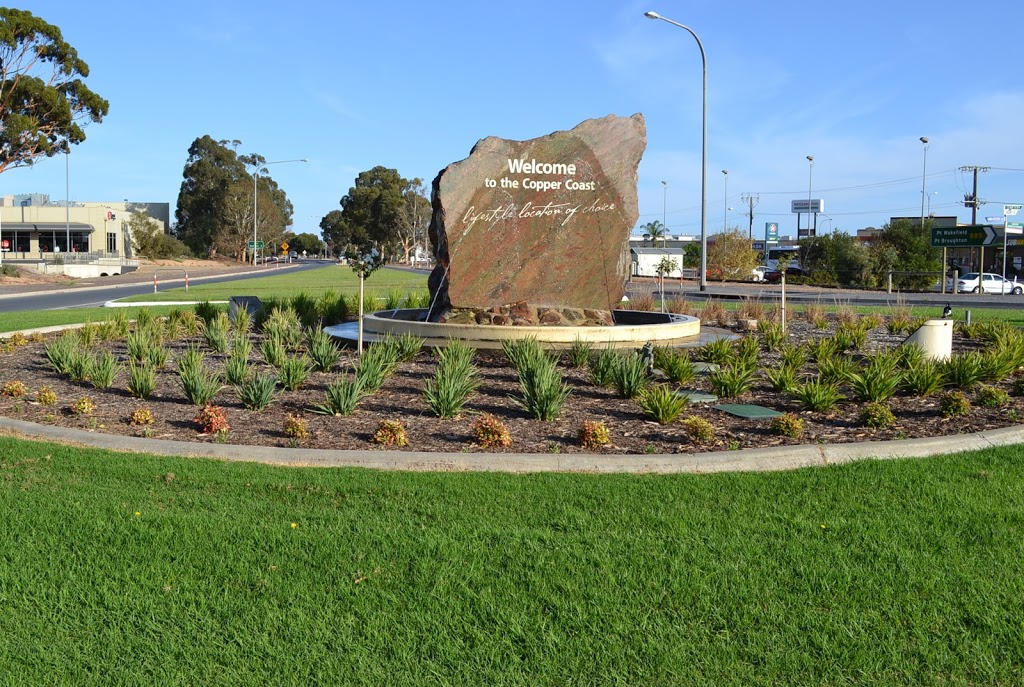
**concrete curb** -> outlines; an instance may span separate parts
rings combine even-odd
[[[371,469],[404,471],[538,473],[543,472],[658,474],[784,471],[808,467],[820,467],[869,460],[927,457],[1024,443],[1024,426],[1015,426],[972,434],[893,441],[826,445],[804,445],[691,454],[656,454],[648,455],[443,453],[379,450],[332,450],[183,442],[103,434],[0,417],[0,434],[115,451],[181,457],[196,457],[297,467],[358,467]]]

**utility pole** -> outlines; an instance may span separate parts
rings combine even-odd
[[[754,215],[753,208],[759,201],[759,194],[754,194],[744,193],[741,197],[741,201],[747,203],[749,207],[749,240],[753,243],[752,230]]]
[[[991,168],[986,166],[968,165],[960,167],[960,171],[965,172],[969,171],[973,173],[973,190],[971,194],[965,194],[965,198],[964,203],[965,207],[970,207],[972,212],[971,223],[973,225],[977,223],[977,208],[986,201],[978,199],[978,176],[979,172],[988,172]],[[979,274],[983,274],[984,270],[984,249],[982,246],[979,250],[978,270]],[[983,279],[979,278],[979,285],[983,284]],[[972,250],[972,259],[973,257],[973,248]]]

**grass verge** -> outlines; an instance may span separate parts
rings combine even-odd
[[[1020,684],[1024,679],[1024,448],[1012,447],[925,460],[874,462],[785,473],[700,476],[636,476],[383,473],[351,469],[298,469],[119,454],[0,437],[0,628],[0,682],[27,684],[624,684],[671,685]]]
[[[171,289],[155,294],[146,294],[122,299],[128,302],[198,300],[228,300],[231,296],[248,295],[263,298],[275,297],[288,298],[304,293],[316,297],[329,289],[345,294],[358,293],[358,278],[349,266],[333,265],[318,269],[299,271],[283,271],[270,276],[248,279],[244,281],[212,284],[196,283],[191,285],[187,293],[183,288]],[[383,268],[370,276],[365,283],[366,293],[372,293],[382,297],[394,289],[406,291],[426,288],[426,275],[401,269]]]

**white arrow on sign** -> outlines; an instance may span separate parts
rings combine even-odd
[[[994,242],[996,237],[996,233],[993,227],[988,225],[984,225],[983,228],[985,232],[986,236],[985,240],[983,245],[992,245]]]
[[[1003,205],[1003,216],[1015,216],[1024,206],[1020,204],[1016,204],[1012,205]]]

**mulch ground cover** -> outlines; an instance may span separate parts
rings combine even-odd
[[[888,401],[897,423],[887,430],[860,426],[861,403],[845,400],[830,412],[802,412],[792,396],[774,391],[762,375],[750,392],[727,402],[761,405],[782,412],[796,413],[804,420],[805,432],[799,440],[771,434],[768,420],[739,418],[701,404],[691,404],[682,417],[699,416],[714,424],[714,440],[695,444],[680,422],[662,426],[646,419],[635,401],[618,397],[616,390],[593,385],[585,368],[571,368],[563,354],[560,369],[572,391],[558,420],[546,422],[530,418],[518,403],[518,376],[500,351],[478,351],[475,360],[482,382],[460,418],[440,419],[432,415],[424,396],[425,382],[434,376],[436,362],[430,350],[421,351],[413,361],[402,363],[379,391],[361,401],[355,414],[343,418],[313,413],[310,408],[324,403],[325,388],[356,363],[354,352],[348,349],[332,373],[313,373],[298,391],[279,390],[273,404],[259,413],[244,408],[234,388],[226,385],[213,402],[224,408],[230,429],[225,438],[200,433],[194,420],[199,409],[184,398],[173,362],[159,372],[156,392],[145,402],[127,392],[127,372],[122,369],[111,389],[99,390],[84,382],[74,382],[50,369],[44,353],[45,342],[36,341],[1,355],[0,385],[20,380],[29,390],[23,397],[0,397],[0,415],[34,422],[108,433],[195,442],[225,441],[232,444],[329,449],[388,449],[373,443],[373,434],[383,420],[399,420],[408,431],[408,450],[436,452],[484,451],[473,442],[472,425],[480,413],[490,413],[506,423],[514,443],[497,451],[528,453],[586,452],[607,454],[680,453],[814,443],[842,443],[953,435],[1015,425],[1024,413],[1024,398],[1014,396],[1005,407],[989,408],[975,404],[967,416],[944,420],[939,408],[939,393],[922,398],[900,394]],[[583,421],[602,420],[610,431],[611,445],[594,451],[581,448],[577,437]],[[820,330],[803,321],[790,323],[790,341],[795,343],[831,335],[836,329]],[[897,345],[903,340],[879,327],[870,332],[865,352]],[[297,441],[284,435],[287,416],[298,415],[308,424],[308,437]],[[69,406],[84,395],[94,400],[97,409],[88,416],[73,415]],[[131,426],[129,416],[142,406],[151,410],[156,422],[146,427]],[[186,346],[201,342],[196,336],[169,342],[172,362]],[[124,342],[97,342],[97,350],[108,349],[127,361]],[[56,393],[58,402],[42,406],[35,397],[44,385]],[[954,333],[954,353],[981,346]],[[260,372],[274,372],[259,355],[258,334],[252,361]],[[214,370],[223,370],[225,355],[209,353],[206,360]],[[686,387],[710,391],[707,378],[699,376]],[[778,363],[778,355],[762,352],[762,369]],[[1010,392],[1012,379],[995,384]]]

